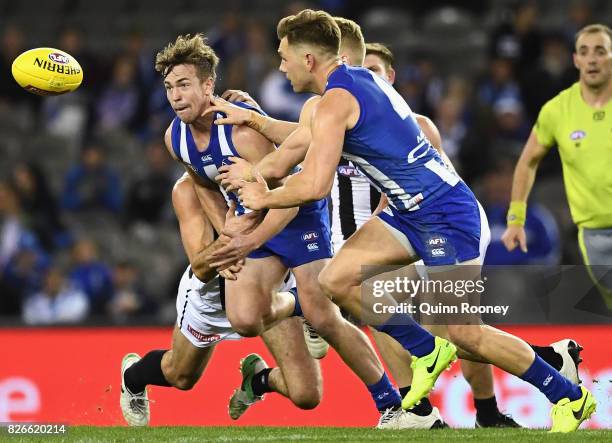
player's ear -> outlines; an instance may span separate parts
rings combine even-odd
[[[208,77],[205,81],[204,79],[204,86],[205,94],[208,95],[212,95],[214,92],[214,86],[215,82],[213,78],[212,77]]]
[[[577,64],[577,59],[578,55],[576,51],[574,51],[572,55],[574,67],[577,69],[579,69],[578,62]]]
[[[307,68],[309,72],[313,72],[312,71],[314,68],[315,62],[315,58],[313,54],[311,53],[306,53],[304,56],[304,60]]]
[[[387,72],[388,72],[388,79],[390,84],[394,84],[396,76],[396,73],[394,69],[390,67]]]

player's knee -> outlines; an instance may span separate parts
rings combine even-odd
[[[178,374],[175,378],[172,384],[176,388],[180,390],[189,390],[193,388],[198,381],[198,377],[193,374]]]
[[[228,319],[234,331],[244,337],[255,337],[260,335],[263,331],[263,323],[260,317],[247,313],[232,316],[228,315]]]
[[[452,342],[468,352],[478,354],[478,350],[482,335],[482,331],[480,326],[472,325],[448,325],[448,332],[449,338]]]
[[[301,409],[308,410],[316,408],[319,404],[321,400],[322,396],[322,389],[315,385],[309,386],[304,386],[299,389],[295,392],[290,392],[290,397],[295,406]]]
[[[318,281],[321,287],[326,294],[331,295],[334,299],[334,301],[346,294],[347,290],[347,279],[342,278],[341,274],[335,271],[333,267],[328,266],[321,271],[318,277]]]

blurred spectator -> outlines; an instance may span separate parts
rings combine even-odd
[[[245,56],[244,51],[245,39],[242,22],[243,15],[236,11],[231,10],[226,12],[222,19],[211,29],[207,33],[208,42],[222,62],[217,69],[218,86],[220,91],[233,85],[222,84],[229,73],[228,68],[236,57]]]
[[[126,56],[122,56],[117,58],[113,66],[112,77],[110,83],[102,91],[96,105],[96,129],[102,131],[122,129],[132,129],[137,122],[137,114],[140,104],[140,92],[136,77],[136,67],[133,59]]]
[[[0,113],[2,119],[10,119],[11,123],[22,129],[26,128],[34,123],[34,117],[33,113],[41,102],[40,97],[26,92],[19,86],[13,78],[11,72],[11,67],[14,60],[17,56],[25,50],[24,34],[16,25],[8,24],[5,28],[2,37],[0,52]]]
[[[34,163],[19,163],[13,170],[12,182],[19,199],[20,205],[24,212],[26,225],[34,232],[45,251],[51,252],[57,247],[66,246],[69,240],[69,236],[61,222],[55,196],[51,192],[41,167]]]
[[[507,152],[501,152],[496,149],[495,155],[519,155],[530,131],[530,127],[526,124],[522,104],[518,99],[511,97],[505,97],[497,100],[493,105],[493,110],[495,118],[496,130],[494,145],[504,144],[511,151]]]
[[[1,312],[18,314],[22,299],[40,289],[42,285],[42,279],[50,263],[50,259],[39,246],[34,236],[30,232],[25,232],[20,239],[17,251],[10,259],[6,266],[2,275],[2,291],[0,299]]]
[[[537,119],[538,112],[544,104],[562,90],[572,85],[577,79],[577,74],[572,62],[572,55],[561,33],[549,33],[544,40],[542,54],[535,67],[526,74],[521,81],[521,86],[529,119],[533,122]]]
[[[95,144],[89,144],[82,150],[80,162],[69,170],[66,177],[62,199],[62,208],[73,211],[94,210],[107,210],[116,213],[120,211],[122,203],[122,193],[119,175],[112,166],[108,164],[100,147]]]
[[[144,222],[152,224],[156,224],[161,221],[165,210],[169,210],[170,195],[174,181],[173,172],[173,164],[161,140],[150,144],[146,150],[146,156],[148,167],[146,173],[132,183],[128,191],[125,208],[126,219],[129,224],[136,222]]]
[[[560,237],[556,221],[548,210],[536,202],[531,202],[528,207],[525,226],[528,242],[527,246],[528,252],[524,253],[518,248],[511,252],[507,250],[500,239],[506,227],[506,217],[511,194],[514,165],[515,161],[502,157],[485,176],[483,182],[484,187],[481,201],[486,213],[491,231],[491,242],[487,250],[484,265],[497,265],[558,264],[560,260]]]
[[[115,292],[113,297],[109,305],[109,310],[113,318],[120,321],[123,321],[132,316],[154,311],[155,307],[151,300],[147,295],[141,284],[137,268],[131,262],[119,262],[114,270],[113,277]]]
[[[501,57],[514,60],[518,70],[519,76],[530,68],[536,61],[540,55],[541,47],[541,34],[538,28],[538,14],[539,14],[537,2],[533,1],[519,1],[509,13],[505,21],[494,30],[490,40],[490,57],[495,58]]]
[[[241,56],[235,58],[228,69],[228,85],[233,89],[239,89],[250,92],[257,101],[260,101],[259,89],[268,73],[274,66],[278,58],[273,52],[269,42],[268,33],[262,24],[258,22],[251,22],[247,25],[246,32],[246,46],[245,50]]]
[[[426,115],[434,115],[435,111],[443,97],[444,93],[444,81],[438,72],[438,68],[434,62],[429,56],[423,55],[415,56],[415,61],[409,65],[401,66],[397,71],[396,85],[399,93],[403,96],[413,111],[419,113]]]
[[[71,323],[83,321],[86,318],[88,310],[88,301],[86,295],[80,290],[70,285],[67,281],[63,272],[58,267],[51,267],[46,273],[42,290],[29,297],[24,303],[23,308],[23,318],[24,322],[30,325],[44,325],[62,323]]]
[[[491,60],[489,67],[489,75],[483,79],[478,89],[478,98],[484,104],[491,107],[499,100],[508,98],[520,100],[520,90],[519,85],[514,75],[513,65],[511,60],[507,58],[498,57]]]
[[[456,163],[463,140],[467,132],[466,126],[462,119],[462,115],[464,110],[464,103],[461,99],[450,97],[445,97],[439,103],[435,115],[435,123],[440,132],[444,150],[451,162]]]
[[[567,9],[567,19],[561,28],[564,36],[567,47],[573,49],[574,46],[575,36],[578,31],[589,24],[597,21],[593,16],[592,1],[586,0],[572,0]]]
[[[10,259],[14,256],[18,249],[20,240],[26,230],[23,224],[23,215],[19,203],[19,199],[15,188],[8,183],[4,182],[0,182],[0,275]]]
[[[104,80],[108,75],[108,70],[102,57],[98,54],[94,54],[86,48],[85,34],[79,25],[70,24],[62,28],[59,33],[58,42],[58,47],[73,56],[79,63],[83,70],[83,82],[79,89],[84,91],[92,97],[96,96]]]
[[[111,299],[114,293],[111,268],[97,258],[97,248],[92,241],[85,239],[81,239],[73,246],[72,255],[73,266],[69,274],[69,279],[72,284],[84,292],[88,298],[92,314],[104,314],[107,304]]]
[[[305,102],[312,95],[307,93],[295,94],[289,81],[280,71],[276,70],[268,74],[261,86],[260,95],[261,99],[260,104],[265,112],[276,118],[291,121],[298,121],[301,109]]]

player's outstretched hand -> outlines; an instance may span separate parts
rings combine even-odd
[[[238,191],[238,195],[243,206],[250,209],[258,211],[265,208],[265,197],[269,189],[265,180],[261,174],[257,172],[256,176],[257,182],[250,183],[252,182],[241,181],[239,184],[240,188]]]
[[[252,231],[261,221],[263,216],[262,212],[253,211],[239,216],[235,215],[236,205],[235,201],[231,201],[225,218],[225,223],[221,233],[227,237],[231,238],[239,234],[245,234]]]
[[[227,280],[238,280],[238,274],[242,268],[244,264],[244,259],[238,262],[228,266],[224,268],[218,268],[217,270],[220,276]]]
[[[220,167],[219,170],[220,174],[215,177],[215,180],[225,189],[229,192],[237,190],[241,181],[252,181],[253,178],[251,174],[252,165],[247,161],[238,157],[227,157],[232,163]]]
[[[210,106],[200,115],[203,117],[214,112],[225,113],[226,117],[217,118],[213,122],[218,125],[224,125],[229,124],[236,125],[249,124],[251,117],[251,111],[247,109],[236,106],[219,97],[211,97]]]
[[[229,89],[224,92],[221,97],[226,100],[233,103],[238,102],[242,102],[257,108],[260,108],[259,104],[246,92],[241,90]]]
[[[508,251],[513,251],[518,245],[521,251],[525,253],[527,252],[527,243],[525,230],[523,226],[517,225],[509,225],[506,229],[501,238],[503,243]]]

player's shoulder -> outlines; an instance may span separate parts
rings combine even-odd
[[[173,148],[173,131],[175,130],[178,117],[174,119],[173,119],[168,126],[164,134],[164,143],[166,147],[166,148],[172,156],[174,158],[176,157],[175,156]]]

